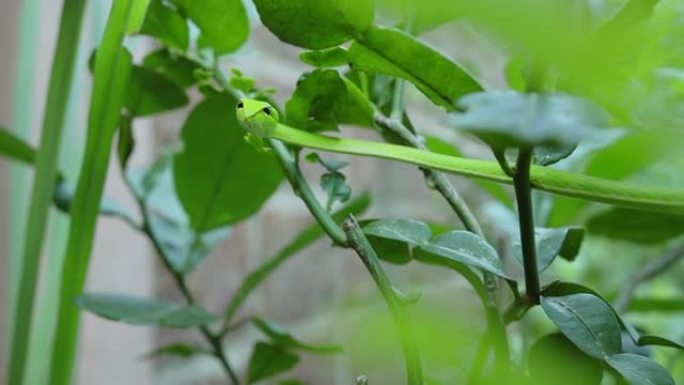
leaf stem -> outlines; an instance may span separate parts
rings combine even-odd
[[[521,242],[523,258],[523,262],[526,290],[526,294],[534,304],[538,304],[540,293],[540,283],[537,264],[535,234],[532,199],[532,193],[530,181],[530,171],[532,160],[532,148],[521,148],[517,158],[516,167],[513,178],[518,211]]]
[[[423,385],[422,366],[418,349],[408,317],[405,306],[397,296],[390,279],[384,270],[374,250],[353,215],[349,215],[343,225],[349,244],[361,259],[375,282],[393,317],[399,331],[405,363],[408,385]]]

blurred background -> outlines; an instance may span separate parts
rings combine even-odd
[[[330,356],[307,356],[291,375],[312,384],[351,384],[355,375],[366,374],[392,384],[392,376],[403,377],[398,344],[386,329],[387,311],[365,269],[353,252],[331,248],[328,240],[319,241],[286,263],[249,300],[238,319],[257,314],[279,323],[304,341],[345,343],[346,354]],[[173,341],[202,341],[196,330],[179,331],[131,326],[83,314],[77,384],[113,385],[118,384],[201,384],[224,383],[224,373],[212,357],[200,357],[181,360],[144,358],[155,347]],[[37,143],[62,0],[1,0],[0,19],[0,123],[35,145]],[[244,276],[291,240],[302,228],[313,222],[308,212],[287,184],[283,184],[258,215],[233,228],[230,236],[190,277],[190,288],[208,310],[219,313]],[[475,350],[473,333],[483,330],[482,312],[473,291],[450,271],[415,264],[387,268],[400,287],[424,291],[418,325],[425,325],[423,337],[435,348],[425,353],[435,362],[458,362]],[[146,239],[119,220],[100,217],[87,283],[88,292],[117,292],[152,298],[181,299],[176,288]],[[364,217],[408,217],[460,228],[460,223],[442,199],[425,187],[422,173],[414,167],[378,160],[353,158],[347,174],[355,196],[368,189],[374,198],[371,210]],[[0,371],[6,366],[11,314],[17,284],[32,169],[0,158],[0,363]],[[275,87],[275,99],[282,102],[289,97],[300,74],[309,69],[297,59],[301,50],[281,43],[261,25],[253,9],[249,9],[253,28],[248,44],[222,62],[226,71],[233,67],[256,79],[260,87]],[[589,236],[576,263],[558,262],[551,276],[577,280],[611,293],[618,291],[633,270],[666,248],[636,247],[632,243]],[[59,165],[69,180],[76,181],[82,154],[91,80],[86,63],[101,34],[111,2],[91,0],[88,4]],[[33,337],[30,348],[31,359],[48,363],[51,337],[48,327],[55,319],[62,257],[68,229],[68,217],[53,209],[43,260]],[[505,58],[493,46],[463,25],[449,25],[421,37],[468,67],[476,67],[490,88],[505,88]],[[178,132],[190,108],[136,121],[135,133],[137,144],[131,163],[141,167],[149,165],[164,149],[178,145]],[[485,147],[446,128],[443,115],[412,87],[407,96],[408,109],[416,127],[457,144],[468,155],[484,158],[491,157]],[[483,222],[493,228],[502,220],[499,209],[477,186],[462,179],[451,178],[467,201],[472,202]],[[230,335],[228,353],[235,367],[244,372],[252,345],[260,334],[247,326]],[[135,212],[135,205],[124,186],[116,162],[111,162],[105,193]],[[684,319],[680,313],[666,318],[648,314],[634,317],[656,323],[666,335],[684,340]],[[677,266],[655,285],[644,290],[681,294],[683,266]],[[532,312],[531,321],[513,329],[512,346],[519,352],[525,348],[522,335],[550,329]],[[151,39],[136,36],[128,46],[137,58],[153,48]],[[667,353],[671,367],[682,380],[682,356]],[[47,374],[44,370],[28,373],[27,384],[43,384]],[[374,132],[350,129],[349,135],[375,140]],[[607,9],[618,1],[588,1],[597,9]],[[306,169],[312,185],[317,187],[318,170]]]

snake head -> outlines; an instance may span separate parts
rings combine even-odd
[[[279,116],[277,110],[268,103],[253,99],[241,98],[236,106],[236,116],[241,125],[252,134],[258,137],[269,137],[279,122]]]

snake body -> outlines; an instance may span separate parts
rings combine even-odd
[[[237,115],[240,122],[252,133],[283,141],[298,146],[330,152],[394,160],[457,175],[482,179],[507,184],[513,184],[513,180],[502,171],[498,163],[492,161],[478,160],[440,154],[404,146],[354,139],[334,137],[316,134],[290,127],[279,122],[274,110],[267,103],[244,98],[238,105]],[[530,182],[533,188],[557,194],[639,210],[661,212],[673,214],[684,215],[684,190],[645,186],[605,179],[539,166],[531,166]],[[273,112],[264,113],[269,107]]]

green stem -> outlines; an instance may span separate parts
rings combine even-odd
[[[526,289],[526,294],[535,304],[539,303],[540,289],[540,283],[537,264],[535,234],[532,198],[532,193],[530,181],[530,169],[532,161],[532,148],[521,148],[519,152],[514,175],[514,186],[518,210],[520,235],[521,241]]]
[[[16,302],[15,320],[13,326],[10,363],[7,380],[9,384],[22,384],[24,375],[29,344],[29,336],[32,323],[37,276],[39,271],[40,257],[46,228],[49,207],[52,199],[58,173],[57,167],[65,114],[74,71],[74,64],[78,49],[78,43],[86,0],[66,0],[63,5],[60,26],[48,90],[40,144],[36,161],[36,171],[29,209],[26,231],[21,279]]]
[[[382,267],[376,253],[354,217],[350,214],[344,222],[343,227],[350,245],[356,252],[366,267],[376,284],[388,307],[398,327],[406,368],[408,385],[423,385],[422,367],[418,350],[405,306],[397,296],[393,286],[388,276]]]

